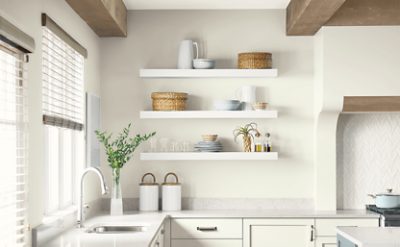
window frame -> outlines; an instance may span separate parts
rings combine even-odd
[[[14,170],[15,174],[14,183],[15,203],[11,204],[15,207],[16,213],[14,226],[16,231],[15,236],[15,245],[25,245],[29,242],[28,203],[29,203],[28,196],[29,187],[28,174],[29,170],[28,163],[29,144],[28,141],[28,109],[27,105],[28,97],[28,91],[26,84],[27,71],[25,65],[28,61],[28,57],[25,52],[13,47],[7,42],[0,38],[0,52],[4,53],[7,56],[12,56],[15,70],[15,75],[11,74],[13,77],[14,88],[15,92],[9,93],[14,96],[15,103],[13,115],[15,114],[12,119],[7,119],[6,115],[4,119],[0,120],[0,126],[12,126],[15,130],[13,133],[15,137],[15,165]],[[5,69],[5,75],[7,73]]]
[[[85,59],[87,55],[87,51],[49,17],[43,13],[42,18],[42,88],[43,122],[44,133],[43,137],[44,149],[45,177],[44,181],[45,191],[45,206],[43,222],[50,222],[70,214],[76,211],[78,183],[80,173],[85,167],[86,152],[85,113],[86,106],[85,93]],[[56,146],[55,156],[52,156],[52,145]],[[52,102],[58,102],[61,104],[53,108]],[[56,182],[56,188],[51,189]]]

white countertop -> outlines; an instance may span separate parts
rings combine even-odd
[[[400,247],[400,227],[384,227],[386,228],[378,227],[339,227],[336,232],[343,237],[349,240],[355,244],[359,247]]]
[[[122,216],[101,215],[88,220],[83,223],[86,226],[101,224],[115,224],[119,225],[124,224],[146,226],[148,231],[142,232],[115,234],[105,234],[87,233],[85,228],[80,229],[74,228],[67,231],[50,241],[38,247],[133,247],[148,247],[158,230],[161,226],[166,218],[170,217],[173,218],[379,218],[379,215],[361,210],[357,211],[307,211],[263,210],[258,211],[256,210],[247,211],[235,210],[217,210],[215,211],[189,211],[167,212],[157,212],[147,213],[133,212],[127,213]]]
[[[140,247],[147,247],[150,243],[165,219],[167,215],[163,213],[150,213],[148,214],[136,213],[134,214],[129,214],[121,216],[112,216],[108,215],[95,217],[84,222],[85,227],[94,225],[103,224],[128,225],[145,226],[148,231],[142,232],[115,234],[104,234],[88,233],[86,232],[87,228],[74,228],[69,230],[52,240],[38,247],[133,247],[131,246]]]
[[[172,218],[238,218],[379,218],[378,214],[364,210],[348,210],[330,211],[298,210],[207,210],[201,211],[183,210],[185,211],[170,212],[166,213]]]

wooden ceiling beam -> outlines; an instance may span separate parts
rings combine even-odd
[[[103,37],[127,37],[127,10],[122,0],[65,0],[74,10],[91,28],[98,36]]]
[[[330,26],[366,26],[389,25],[400,25],[400,0],[347,0],[325,25]]]
[[[286,31],[287,35],[314,35],[334,14],[342,5],[346,0],[291,0],[286,10]]]

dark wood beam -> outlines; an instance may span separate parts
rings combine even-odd
[[[65,0],[85,22],[89,25],[96,34],[101,37],[127,37],[127,10],[122,0]]]
[[[347,0],[325,25],[332,26],[357,26],[396,25],[400,25],[400,0]]]
[[[345,96],[343,103],[343,112],[350,112],[348,113],[355,112],[400,112],[400,96]]]
[[[287,8],[286,13],[286,31],[287,35],[314,35],[334,14],[342,5],[346,0],[291,0]]]

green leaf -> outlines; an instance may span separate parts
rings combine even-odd
[[[107,160],[109,163],[110,167],[114,168],[121,168],[131,159],[132,155],[135,150],[139,145],[155,135],[156,135],[156,131],[149,134],[142,135],[136,134],[134,138],[130,137],[129,136],[131,124],[130,122],[127,127],[123,128],[122,132],[118,135],[116,139],[110,141],[112,137],[112,134],[108,134],[106,131],[102,132],[96,129],[95,133],[99,142],[103,144],[107,155]]]

